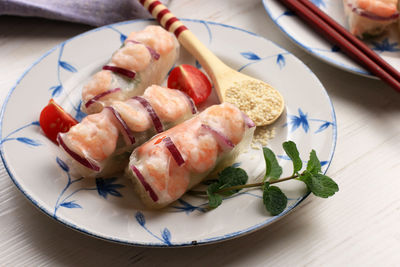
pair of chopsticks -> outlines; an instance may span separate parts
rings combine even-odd
[[[318,32],[331,42],[338,46],[346,54],[396,90],[400,92],[400,72],[395,69],[360,40],[349,32],[316,6],[309,0],[279,0],[285,5],[311,26]]]

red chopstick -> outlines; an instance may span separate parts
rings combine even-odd
[[[349,32],[308,0],[279,0],[285,5],[331,42],[335,44],[345,53],[350,57],[362,65],[372,73],[387,83],[396,90],[400,92],[400,73],[356,37]]]

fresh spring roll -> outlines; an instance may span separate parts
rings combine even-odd
[[[136,96],[125,101],[115,101],[100,112],[86,116],[81,122],[75,125],[66,133],[60,133],[57,140],[64,153],[66,161],[70,163],[72,174],[76,176],[91,177],[109,176],[124,170],[128,163],[129,157],[133,149],[148,140],[154,135],[172,127],[192,117],[197,111],[192,99],[181,91],[153,85],[147,88],[142,96]]]
[[[147,26],[144,30],[137,32],[132,32],[125,41],[122,47],[117,50],[113,55],[109,63],[103,67],[103,69],[92,76],[89,82],[83,87],[82,94],[82,110],[89,114],[100,112],[106,106],[116,100],[123,101],[138,95],[142,95],[144,90],[149,86],[155,84],[161,84],[169,71],[173,66],[179,55],[179,44],[175,36],[159,26]]]
[[[149,141],[135,149],[130,157],[129,165],[126,169],[127,176],[132,179],[135,189],[145,205],[151,208],[161,208],[180,198],[184,193],[202,181],[212,172],[219,171],[233,163],[239,153],[244,152],[250,145],[254,131],[254,123],[235,106],[228,103],[211,106],[195,117],[162,133],[155,136]]]
[[[399,12],[397,8],[398,4],[398,0],[343,0],[345,12],[348,22],[350,32],[355,35],[361,38],[365,37],[378,35],[385,31],[388,26],[398,20]]]

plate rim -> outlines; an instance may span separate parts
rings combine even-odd
[[[348,66],[335,60],[330,57],[322,55],[317,51],[310,48],[300,41],[288,33],[283,26],[274,20],[272,16],[271,11],[267,6],[266,2],[268,1],[273,2],[273,0],[262,0],[263,5],[266,12],[269,16],[274,24],[293,42],[299,47],[311,55],[312,55],[324,62],[332,66],[351,73],[364,77],[374,79],[378,79],[376,76],[365,70],[357,67]]]
[[[285,211],[280,214],[263,221],[250,227],[223,235],[194,241],[174,243],[169,245],[161,243],[149,242],[134,242],[117,238],[103,234],[97,233],[89,229],[81,227],[69,221],[59,217],[55,217],[41,205],[21,186],[16,178],[13,174],[5,158],[4,151],[4,146],[0,142],[0,154],[4,167],[12,181],[21,193],[28,199],[30,203],[52,219],[74,230],[98,239],[125,245],[141,247],[188,247],[202,245],[214,244],[246,235],[263,228],[279,220],[295,209],[302,202],[310,195],[310,191],[301,197],[292,205],[287,207]],[[109,24],[89,30],[74,36],[56,45],[43,54],[28,67],[17,80],[9,91],[4,99],[0,114],[0,140],[2,140],[2,136],[4,116],[10,97],[19,84],[30,71],[34,67],[46,57],[59,47],[68,43],[77,38],[114,26],[143,22],[155,22],[156,20],[151,17],[146,19],[136,19]],[[240,31],[264,39],[277,47],[288,53],[309,72],[312,77],[317,83],[327,99],[331,109],[331,114],[333,122],[337,125],[336,113],[332,101],[323,85],[314,72],[308,66],[292,53],[283,48],[279,45],[265,37],[257,34],[248,30],[222,23],[199,19],[179,18],[180,20],[185,21],[215,25]],[[324,172],[325,174],[330,166],[335,152],[337,140],[337,127],[332,127],[332,142],[330,150],[329,161]]]

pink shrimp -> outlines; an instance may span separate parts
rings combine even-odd
[[[158,191],[162,191],[166,189],[166,179],[168,172],[168,155],[165,146],[156,146],[151,152],[148,156],[152,156],[152,160],[146,161],[144,165],[147,172],[150,177],[151,181],[150,181],[155,187]]]
[[[202,119],[206,121],[209,126],[213,127],[215,123],[217,129],[221,127],[225,135],[235,144],[239,143],[242,139],[245,131],[245,126],[243,116],[240,111],[233,105],[228,103],[224,103],[220,105],[216,105],[212,106],[207,109],[200,115]]]
[[[383,17],[389,17],[393,15],[397,12],[397,0],[358,0],[357,3],[358,7],[364,10]]]
[[[148,88],[147,88],[143,96],[148,100],[157,113],[161,120],[169,122],[175,121],[182,117],[186,113],[190,112],[190,107],[186,98],[182,93],[176,90],[154,85]]]
[[[209,132],[203,131],[201,125],[200,120],[194,120],[190,123],[182,124],[186,127],[181,127],[180,131],[176,131],[174,135],[175,144],[180,152],[183,156],[185,160],[185,167],[192,171],[196,173],[201,173],[211,169],[215,166],[217,157],[219,152],[218,145],[214,137]]]
[[[112,77],[112,73],[111,72],[106,70],[102,70],[93,75],[90,81],[85,85],[83,89],[82,94],[83,99],[85,102],[91,99],[95,96],[108,90],[111,88]]]
[[[111,62],[117,66],[123,68],[128,69],[134,71],[141,71],[147,68],[151,61],[151,55],[145,45],[140,43],[136,44],[134,43],[128,42],[112,56]]]
[[[155,155],[159,156],[159,146],[165,147],[162,141],[166,136],[170,136],[174,141],[174,143],[185,161],[183,166],[190,171],[197,173],[201,173],[212,169],[215,165],[219,150],[218,145],[212,134],[202,129],[200,119],[193,119],[174,127],[173,131],[169,130],[138,148],[138,152],[141,156],[145,155],[148,159]],[[171,153],[167,150],[165,150],[167,154]],[[162,160],[165,162],[166,158]]]
[[[169,168],[168,177],[169,177],[167,191],[169,196],[173,199],[177,199],[184,194],[187,190],[190,183],[189,174],[189,172],[184,168],[179,168],[179,167],[173,158],[170,156]]]
[[[188,171],[184,168],[179,168],[166,147],[160,142],[155,144],[151,141],[148,146],[152,146],[152,149],[140,149],[139,154],[147,159],[144,162],[144,172],[147,173],[148,181],[160,195],[168,195],[167,198],[176,199],[185,192],[189,184]]]
[[[80,123],[73,126],[65,136],[64,140],[72,150],[84,157],[98,161],[102,161],[114,152],[116,146],[119,133],[117,128],[114,124],[109,110],[105,109],[100,113],[89,115],[83,119]]]
[[[149,25],[144,30],[137,32],[133,32],[128,36],[127,40],[132,40],[144,43],[152,48],[162,55],[169,53],[175,47],[174,43],[174,39],[173,35],[165,30],[161,26]]]
[[[145,131],[151,127],[152,127],[152,122],[150,117],[149,117],[148,113],[141,104],[137,101],[130,99],[124,102],[120,101],[115,101],[110,105],[118,111],[122,118],[130,129],[136,132],[141,132]]]

